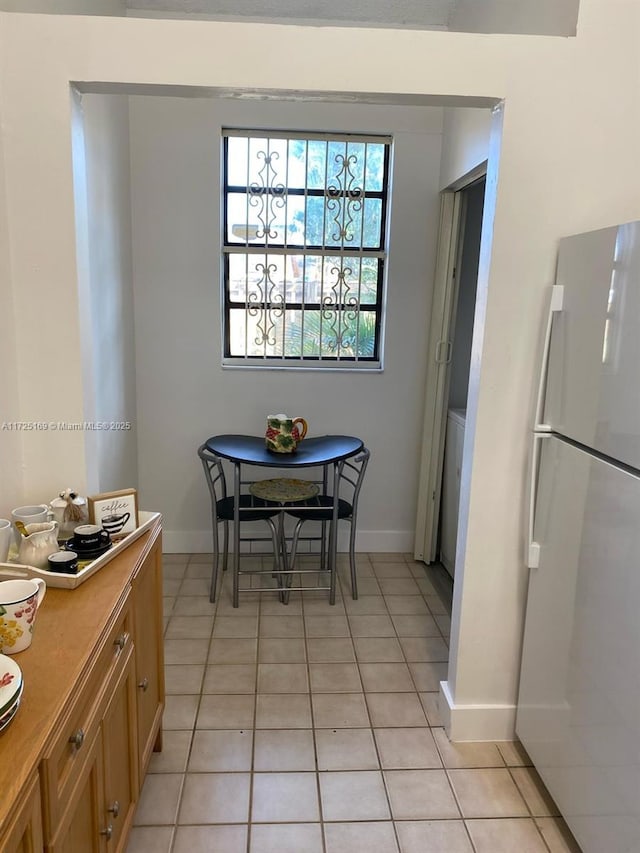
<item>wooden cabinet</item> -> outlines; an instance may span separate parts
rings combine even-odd
[[[119,853],[125,849],[127,836],[132,823],[138,792],[138,756],[136,731],[135,676],[133,648],[130,642],[124,649],[120,665],[106,685],[106,706],[100,725],[71,776],[74,784],[57,826],[52,827],[51,841],[47,849],[52,853]],[[85,750],[83,743],[78,752]]]
[[[46,751],[41,766],[44,791],[47,800],[46,823],[52,833],[68,803],[79,772],[86,759],[87,745],[92,742],[102,723],[107,702],[122,671],[124,659],[130,657],[133,646],[131,608],[128,594],[122,602],[96,655],[95,664],[88,673],[84,686],[58,728],[58,736]]]
[[[161,749],[161,731],[160,720],[163,708],[164,684],[164,673],[162,653],[162,644],[158,642],[158,637],[162,637],[162,566],[160,549],[156,548],[149,553],[133,580],[136,672],[137,684],[137,727],[139,750],[139,771],[141,778],[146,771],[153,749]]]
[[[102,824],[103,800],[103,778],[101,734],[98,730],[90,742],[82,745],[85,749],[83,764],[79,765],[74,776],[74,784],[68,804],[46,847],[49,853],[105,853],[106,829]]]
[[[17,804],[3,836],[3,841],[0,845],[0,849],[5,853],[39,853],[43,848],[43,843],[41,809],[41,796],[38,776],[36,774],[28,783],[20,800]]]
[[[139,791],[138,758],[136,722],[136,676],[133,649],[130,649],[122,671],[115,686],[102,723],[104,778],[104,810],[103,821],[108,843],[108,850],[117,853],[126,847],[126,840],[132,823]]]
[[[159,747],[164,696],[162,640],[162,587],[160,523],[76,590],[48,590],[31,647],[19,660],[26,684],[22,708],[0,742],[0,853],[124,853],[144,775],[152,750]]]

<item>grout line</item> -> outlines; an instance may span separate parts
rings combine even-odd
[[[474,851],[478,852],[470,833],[467,824],[467,819],[465,818],[459,798],[451,781],[448,769],[445,766],[444,772],[453,797],[459,812],[459,819],[461,820],[470,845]]]
[[[553,853],[547,843],[542,832],[535,819],[536,817],[533,812],[531,807],[512,772],[513,768],[508,766],[506,766],[513,783],[515,786],[527,809],[528,813],[543,844],[547,850]]]
[[[312,686],[309,656],[308,640],[311,639],[307,636],[306,625],[306,619],[304,599],[304,593],[301,593],[302,603],[303,638],[306,662],[307,677],[309,693],[308,692],[311,721],[311,735],[312,737],[315,769],[316,791],[318,800],[318,810],[320,827],[322,851],[326,853],[326,843],[324,827],[324,813],[321,792],[318,756]],[[336,567],[336,581],[337,579],[337,565]]]
[[[257,619],[255,656],[254,709],[253,716],[251,754],[251,762],[249,776],[249,797],[247,819],[247,828],[246,853],[249,853],[251,845],[251,835],[253,803],[253,793],[255,774],[255,752],[256,742],[257,720],[258,689],[259,683],[259,660],[261,619],[262,615],[261,610],[261,599],[258,597],[257,606]]]
[[[357,727],[359,731],[369,731],[373,742],[378,764],[377,772],[381,775],[389,812],[389,818],[364,821],[373,823],[378,822],[385,823],[389,821],[393,824],[394,837],[400,850],[400,844],[397,829],[397,822],[393,816],[389,792],[385,776],[385,772],[382,767],[380,753],[375,735],[367,698],[367,691],[365,691],[360,670],[361,663],[355,652],[355,639],[360,639],[353,636],[350,615],[358,616],[357,613],[350,614],[346,609],[345,604],[346,597],[351,594],[349,577],[341,578],[340,566],[337,571],[338,593],[336,604],[341,608],[338,614],[337,610],[327,611],[327,616],[331,617],[340,616],[346,619],[349,642],[353,651],[353,658],[349,661],[326,661],[327,664],[355,663],[360,685],[360,693],[363,699],[368,727]],[[305,664],[308,683],[308,689],[306,695],[309,703],[311,718],[311,733],[313,741],[316,781],[316,788],[318,800],[319,820],[322,842],[322,850],[326,853],[325,823],[335,823],[335,821],[326,821],[323,813],[323,809],[320,785],[320,774],[316,733],[317,732],[313,702],[314,693],[312,687],[309,654],[309,642],[313,639],[323,640],[323,637],[309,637],[307,631],[307,617],[323,615],[315,611],[307,613],[304,605],[307,598],[304,590],[300,593],[301,609],[301,615],[303,627],[303,634],[302,638],[305,652]],[[253,800],[253,781],[255,772],[255,757],[257,722],[258,683],[260,659],[260,647],[262,639],[280,639],[276,638],[261,638],[261,631],[262,617],[268,615],[279,615],[277,614],[263,614],[261,604],[262,598],[256,594],[263,590],[251,590],[256,596],[256,623],[257,621],[255,656],[255,680],[254,707],[251,754],[251,768],[249,774],[249,811],[247,819],[247,853],[250,850]],[[222,587],[214,611],[210,634],[208,639],[207,652],[200,684],[200,692],[196,712],[191,730],[191,739],[182,777],[176,817],[176,822],[172,827],[171,850],[176,843],[177,831],[179,827],[177,820],[182,801],[189,763],[193,749],[197,723],[204,695],[203,690],[213,642],[215,626],[218,618],[225,615],[219,609],[219,605],[223,598]],[[420,729],[426,728],[430,730],[437,727],[432,726],[420,699],[420,692],[410,668],[410,663],[407,658],[407,654],[400,640],[408,638],[401,638],[393,621],[393,615],[389,609],[389,597],[395,593],[383,593],[379,585],[379,580],[373,569],[372,577],[376,582],[379,596],[383,598],[385,613],[379,615],[387,615],[393,625],[394,635],[387,639],[393,639],[400,647],[402,660],[396,663],[403,663],[409,671],[414,689],[413,691],[393,691],[397,692],[407,692],[407,695],[414,695],[418,698],[426,723],[418,726],[402,727]],[[424,592],[420,589],[418,593],[410,593],[421,600],[425,601],[429,615],[434,618]],[[173,615],[181,615],[174,613],[176,600],[179,596],[180,587],[173,599],[171,610],[167,615],[167,624],[169,623]],[[321,600],[320,595],[310,591],[309,603]],[[447,641],[442,632],[440,625],[436,623],[440,636],[433,639],[442,639],[447,646]],[[180,584],[181,587],[185,578],[190,561],[189,559],[185,565]],[[300,821],[277,821],[278,824],[286,824],[297,825]],[[201,771],[204,772],[229,772],[246,773],[246,771]],[[221,572],[221,588],[226,576]],[[341,823],[346,822],[351,823],[355,822],[347,819],[336,822]],[[445,768],[449,785],[453,789],[448,773]],[[348,570],[348,566],[342,567],[343,573]],[[362,663],[376,663],[376,661],[362,661]],[[370,565],[373,567],[373,561],[368,557]],[[352,770],[346,770],[343,772],[357,772]],[[536,823],[538,833],[542,833]],[[324,639],[333,639],[330,635]],[[457,804],[457,798],[453,792],[454,798]],[[265,590],[263,591],[276,592],[273,590]],[[416,616],[420,614],[405,614]],[[331,694],[337,697],[339,693]],[[241,638],[227,638],[232,640]],[[415,638],[422,640],[428,638]],[[275,773],[284,771],[271,771]],[[242,826],[242,821],[237,824]],[[286,640],[292,638],[281,638]],[[343,692],[354,692],[352,690]],[[412,579],[417,580],[413,575]],[[458,810],[461,811],[458,803]],[[394,614],[400,616],[404,614]],[[228,639],[226,638],[215,638],[219,639]],[[322,660],[317,662],[324,663]],[[211,824],[202,824],[208,826]],[[362,821],[354,821],[357,823]]]
[[[362,688],[363,695],[363,699],[369,723],[369,730],[373,744],[378,764],[378,769],[384,792],[394,837],[398,850],[401,849],[397,830],[392,809],[390,796],[382,765],[381,757],[367,700],[367,695],[364,689],[364,684],[360,672],[360,663],[357,659],[356,654],[356,665]],[[346,613],[347,624],[349,629],[349,634],[355,655],[355,644],[352,632],[352,628],[348,613]],[[385,598],[383,598],[385,608],[387,607]],[[370,558],[369,563],[373,566]]]
[[[191,729],[191,736],[186,758],[182,774],[182,778],[180,786],[170,847],[170,851],[172,851],[176,842],[179,824],[179,818],[186,782],[187,774],[193,746],[200,707],[203,693],[202,692],[206,675],[206,669],[212,638],[215,621],[215,614],[217,611],[217,604],[216,604],[210,632],[200,686],[200,691],[198,699]],[[191,558],[190,557],[185,566],[185,571],[183,575],[183,582],[186,575],[186,571]],[[175,596],[177,601],[178,595]]]

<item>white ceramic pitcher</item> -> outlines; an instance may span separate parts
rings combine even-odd
[[[48,556],[58,550],[58,525],[56,521],[42,523],[32,523],[26,525],[27,537],[21,536],[19,546],[18,561],[22,564],[42,569],[48,569]]]

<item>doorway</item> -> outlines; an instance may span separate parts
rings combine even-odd
[[[439,568],[444,587],[450,586],[455,574],[455,565],[462,456],[477,287],[480,246],[486,179],[483,165],[477,173],[468,176],[461,188],[443,191],[436,277],[430,330],[429,363],[420,484],[414,557]]]

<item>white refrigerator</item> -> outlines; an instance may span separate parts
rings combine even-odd
[[[640,221],[567,238],[561,242],[556,281],[552,294],[535,425],[528,549],[530,572],[516,730],[584,853],[640,853]]]

